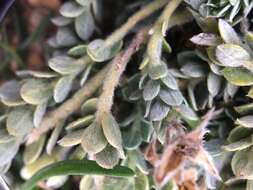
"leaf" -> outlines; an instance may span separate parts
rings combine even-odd
[[[80,179],[79,188],[81,190],[92,190],[93,187],[94,189],[94,184],[93,177],[88,175],[84,175],[86,176],[83,176],[81,180]]]
[[[87,45],[79,45],[75,46],[68,50],[68,55],[73,56],[82,56],[86,54]]]
[[[16,140],[12,140],[12,141],[5,143],[1,143],[0,146],[0,153],[1,151],[0,158],[0,166],[5,166],[3,165],[7,164],[12,161],[12,160],[15,156],[18,151],[19,147],[19,142]]]
[[[168,89],[166,90],[161,90],[159,96],[163,102],[167,104],[167,105],[176,106],[180,106],[178,105],[182,104],[184,98],[181,93],[181,92],[177,90],[172,90]]]
[[[218,26],[220,34],[222,38],[226,43],[230,43],[234,44],[241,45],[242,43],[240,39],[235,31],[225,20],[221,19],[219,19]]]
[[[208,74],[207,81],[207,85],[209,93],[214,97],[214,96],[218,95],[219,91],[221,90],[222,78],[218,75],[215,74],[211,72]]]
[[[107,145],[102,151],[95,154],[94,157],[95,161],[102,167],[105,168],[110,169],[114,167],[118,164],[119,160],[119,155],[117,149],[109,145]]]
[[[135,181],[135,185],[134,189],[137,190],[148,190],[150,189],[149,184],[148,176],[139,171],[138,173],[137,171],[137,175]]]
[[[87,52],[91,59],[96,62],[103,62],[108,60],[114,57],[120,50],[122,48],[123,42],[121,41],[117,43],[112,46],[108,46],[104,40],[100,39],[96,39],[89,43],[87,47]]]
[[[93,66],[92,64],[90,65],[88,65],[86,69],[84,71],[81,77],[80,84],[82,86],[85,84],[90,74],[91,70]]]
[[[227,151],[239,151],[245,149],[249,147],[253,144],[252,139],[251,137],[247,137],[249,138],[245,138],[230,144],[229,144],[222,147]]]
[[[59,103],[65,100],[70,92],[72,88],[73,81],[75,76],[71,75],[66,75],[68,76],[61,77],[57,82],[54,88],[54,94],[53,96],[56,103]]]
[[[76,60],[68,56],[58,56],[51,58],[49,61],[49,67],[53,70],[61,74],[65,75],[70,74],[74,74],[78,73],[84,69],[85,65],[83,63],[79,62]]]
[[[61,27],[59,28],[58,29],[56,35],[54,40],[55,40],[52,45],[54,46],[52,47],[65,47],[72,46],[78,43],[78,39],[75,34],[70,28],[66,27]]]
[[[194,44],[206,46],[216,46],[220,44],[221,43],[221,39],[216,35],[211,33],[202,33],[198,34],[194,36],[189,40],[194,43]]]
[[[83,6],[88,6],[94,1],[92,0],[76,0],[76,2]]]
[[[9,134],[6,129],[0,129],[0,144],[5,143],[11,142],[11,141],[15,140],[15,137]]]
[[[37,105],[33,116],[33,123],[35,127],[38,127],[42,120],[46,112],[47,104],[48,103],[45,103]]]
[[[161,80],[165,86],[166,85],[168,88],[175,90],[176,90],[178,89],[178,85],[176,80],[175,77],[173,77],[169,72],[165,77],[161,78]]]
[[[96,111],[97,106],[98,98],[92,98],[90,99],[89,99],[86,101],[84,103],[81,107],[81,110],[83,115],[92,114]]]
[[[46,137],[47,136],[43,135],[38,139],[40,140],[33,142],[35,143],[30,144],[25,147],[23,158],[25,165],[30,164],[34,162],[38,159],[40,155],[43,150],[44,145],[46,138]]]
[[[159,121],[165,118],[169,112],[170,111],[170,107],[163,103],[159,101],[157,101],[151,106],[150,113],[149,117],[151,121]]]
[[[243,177],[246,179],[252,179],[253,171],[253,161],[252,163],[253,152],[248,149],[244,150],[238,151],[234,154],[231,164],[233,172],[237,177]]]
[[[102,128],[98,123],[94,122],[91,125],[84,130],[83,135],[82,141],[81,143],[83,148],[86,152],[94,154],[99,152],[103,150],[106,146],[108,144],[106,139],[103,133]]]
[[[104,114],[101,120],[101,122],[104,134],[107,140],[111,145],[117,149],[122,150],[122,138],[120,130],[117,122],[113,116],[109,113],[105,114]]]
[[[79,130],[78,130],[71,132],[70,132],[58,141],[58,144],[61,146],[66,147],[70,147],[80,144],[82,140],[83,133],[83,129]]]
[[[2,102],[7,105],[19,105],[21,103],[22,105],[23,100],[21,98],[20,93],[21,85],[18,81],[14,80],[10,80],[12,81],[5,82],[2,86],[1,84],[0,91],[0,97]]]
[[[29,133],[32,130],[33,126],[32,118],[32,114],[28,107],[18,107],[14,109],[8,114],[8,115],[6,123],[8,133],[16,137],[23,137]]]
[[[37,105],[45,103],[52,97],[52,86],[47,81],[38,79],[29,79],[22,85],[21,90],[21,96],[27,103]]]
[[[233,67],[237,67],[241,66],[246,62],[250,60],[250,56],[248,52],[241,47],[237,45],[229,44],[223,44],[216,47],[216,57],[219,62],[224,66]]]
[[[222,72],[225,78],[231,83],[238,86],[248,86],[253,85],[253,74],[249,71],[245,69],[241,68],[231,68],[227,67],[229,68],[225,68]]]
[[[240,126],[233,128],[231,132],[229,133],[228,140],[231,143],[236,142],[240,140],[249,136],[252,132],[253,131],[249,128],[245,128],[241,126]]]
[[[152,65],[150,66],[148,71],[149,73],[150,78],[154,80],[156,80],[164,77],[168,74],[168,70],[166,64],[164,63],[160,63],[162,64],[158,64]]]
[[[128,129],[122,131],[123,140],[123,144],[124,148],[129,149],[127,150],[132,150],[137,148],[141,143],[142,142],[142,138],[140,132],[140,128],[141,122],[139,118],[135,118],[135,119],[131,127]]]
[[[248,31],[247,33],[246,31],[245,39],[247,43],[251,49],[252,51],[253,49],[253,33]]]
[[[149,80],[144,87],[143,92],[143,97],[145,101],[149,101],[155,98],[158,94],[160,90],[160,85],[158,81],[154,80]]]
[[[245,116],[240,118],[236,120],[236,123],[244,127],[249,128],[253,128],[253,115],[248,115],[250,116]]]
[[[71,23],[73,21],[71,20],[73,19],[62,16],[57,16],[53,18],[52,17],[51,21],[54,25],[59,26],[65,26]]]
[[[196,78],[205,76],[206,74],[206,70],[207,70],[205,66],[206,65],[200,64],[202,63],[193,62],[192,63],[188,63],[182,66],[180,70],[182,73],[188,76]]]
[[[72,130],[80,127],[84,127],[91,124],[94,121],[95,117],[94,115],[87,115],[87,116],[80,118],[68,124],[65,128],[67,130]]]
[[[180,106],[176,108],[176,112],[177,110],[184,118],[189,120],[193,120],[195,121],[199,119],[195,112],[188,106],[183,104],[181,105]]]
[[[141,127],[140,132],[141,130],[141,136],[144,141],[149,142],[151,138],[153,130],[153,127],[152,122],[148,121],[147,121],[143,119],[142,121],[141,119]]]
[[[79,16],[75,19],[75,29],[78,35],[82,40],[86,40],[91,37],[95,29],[95,25],[94,20],[91,13],[89,9],[87,9]]]
[[[85,9],[85,8],[76,3],[72,1],[73,2],[67,2],[62,5],[59,11],[62,16],[69,18],[73,18],[77,17],[83,13]]]
[[[47,166],[38,171],[35,175],[22,186],[21,190],[30,190],[34,187],[35,187],[38,182],[46,179],[53,176],[72,175],[103,175],[121,177],[129,177],[134,176],[134,172],[130,169],[126,167],[121,166],[117,166],[113,169],[106,169],[102,168],[95,163],[94,161],[82,160],[64,160],[66,161],[61,161]]]
[[[37,78],[54,78],[58,76],[57,73],[51,72],[42,72],[38,71],[26,70],[20,70],[22,71],[17,71],[16,74],[21,77],[32,77],[30,76]]]

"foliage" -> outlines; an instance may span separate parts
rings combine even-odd
[[[0,58],[3,54],[3,61],[9,64],[14,59],[18,64],[15,76],[0,86],[1,113],[0,122],[0,160],[1,176],[5,176],[12,190],[18,190],[22,179],[26,181],[22,188],[27,190],[37,186],[43,189],[73,189],[78,181],[80,190],[93,189],[105,190],[128,189],[144,190],[155,189],[169,190],[176,189],[252,189],[253,179],[252,162],[253,92],[253,51],[252,14],[253,0],[172,0],[124,1],[76,0],[63,2],[58,13],[50,13],[41,22],[37,30],[15,49],[8,45],[8,40],[7,27],[3,25],[2,30],[7,42],[0,42]],[[26,50],[40,39],[46,47],[42,54],[47,63],[42,69],[32,70],[26,63]],[[55,31],[45,43],[46,37],[38,30],[44,30],[48,25],[49,17],[55,26]],[[73,178],[67,175],[82,175]]]

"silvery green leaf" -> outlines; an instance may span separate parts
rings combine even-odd
[[[253,128],[253,115],[247,115],[249,116],[245,116],[237,119],[236,122],[238,124],[244,127],[249,128]]]
[[[216,47],[216,57],[219,62],[224,66],[233,67],[238,67],[243,65],[243,64],[251,59],[249,54],[246,50],[241,47],[237,45],[229,44],[223,44]]]
[[[240,126],[233,128],[231,132],[230,132],[228,137],[228,141],[231,143],[238,141],[242,139],[250,136],[250,133],[251,135],[253,131],[249,128],[241,127],[243,126]]]
[[[248,45],[251,49],[253,52],[253,33],[251,32],[246,32],[245,37],[245,39]]]
[[[122,149],[122,138],[120,130],[117,122],[113,116],[109,113],[108,114],[104,114],[101,121],[104,134],[107,140],[111,145],[117,149]]]
[[[74,76],[72,75],[66,75],[68,76],[61,77],[57,82],[54,88],[54,94],[53,96],[56,103],[59,103],[65,100],[69,94],[72,88],[73,78],[74,80],[75,74]]]
[[[250,178],[250,180],[247,180],[246,189],[247,190],[252,190],[253,188],[253,182]]]
[[[145,83],[148,77],[146,76],[148,76],[147,73],[144,73],[141,77],[139,81],[139,86],[138,84],[139,89],[143,89]]]
[[[101,151],[105,148],[108,143],[103,133],[102,126],[95,122],[94,122],[84,130],[81,144],[82,144],[83,149],[87,152],[93,154],[95,154]]]
[[[51,58],[49,61],[49,67],[53,70],[59,73],[64,75],[69,74],[74,74],[80,72],[85,66],[82,62],[74,59],[68,56],[58,56]]]
[[[221,76],[222,75],[221,71],[221,67],[213,63],[210,63],[209,65],[212,72],[217,75]]]
[[[18,142],[15,140],[11,141],[7,143],[4,143],[0,144],[0,153],[1,151],[0,158],[0,166],[5,166],[3,165],[7,164],[12,161],[12,160],[15,156],[18,151],[19,147],[19,142]]]
[[[245,69],[241,68],[231,68],[227,67],[222,71],[223,75],[226,79],[227,80],[234,85],[241,86],[249,86],[253,85],[253,76],[252,72],[249,71]]]
[[[56,46],[65,47],[71,46],[77,44],[78,42],[78,40],[73,31],[67,27],[59,27],[57,31],[55,40]]]
[[[32,117],[32,113],[29,109],[28,107],[18,107],[14,109],[8,114],[8,115],[6,123],[8,133],[14,136],[19,137],[23,137],[29,133],[32,130],[33,126]]]
[[[94,113],[96,110],[97,106],[98,98],[92,98],[90,99],[89,99],[86,101],[84,103],[81,107],[82,114],[85,115],[90,114],[94,114]]]
[[[159,94],[159,96],[163,102],[164,102],[168,105],[175,106],[180,106],[178,105],[182,104],[184,98],[181,93],[180,91],[176,90],[167,89],[165,90],[161,90]]]
[[[69,48],[68,55],[73,56],[82,56],[86,54],[87,45],[79,45],[75,46],[70,49]]]
[[[147,164],[144,158],[144,155],[137,149],[138,150],[134,150],[130,152],[131,157],[132,161],[133,159],[137,167],[142,173],[147,175],[149,173]]]
[[[24,104],[21,102],[23,102],[20,95],[21,84],[17,81],[16,80],[13,80],[6,82],[2,85],[1,84],[0,91],[0,97],[2,102],[7,105],[14,105]]]
[[[159,81],[153,80],[149,80],[144,87],[143,92],[143,97],[145,101],[149,101],[155,98],[158,94],[160,90],[160,86]]]
[[[189,40],[195,44],[199,45],[208,46],[216,46],[220,44],[221,43],[221,39],[216,35],[211,33],[201,33],[199,34],[194,36]]]
[[[91,124],[94,120],[95,116],[94,118],[94,115],[87,115],[87,116],[80,118],[68,124],[65,128],[67,130],[72,130],[80,127],[84,127]]]
[[[231,25],[230,27],[230,23],[229,25],[225,20],[221,19],[219,19],[218,25],[220,34],[222,38],[226,43],[230,43],[234,44],[241,45],[242,43],[239,37],[236,32],[232,27]]]
[[[37,105],[35,110],[34,112],[33,119],[33,123],[35,127],[38,127],[44,116],[46,111],[47,106],[47,102],[45,102],[45,103]]]
[[[26,81],[24,81],[26,82],[22,85],[20,93],[23,100],[28,103],[31,104],[37,105],[45,103],[52,97],[52,87],[49,82],[45,80],[34,79],[30,79]]]
[[[231,12],[230,13],[229,17],[229,21],[232,23],[234,19],[240,10],[241,8],[241,4],[240,0],[238,0],[234,3],[236,4],[233,4],[233,7]]]
[[[84,175],[86,176],[83,176],[80,182],[79,187],[80,190],[94,190],[94,186],[95,188],[93,177],[88,175]]]
[[[47,142],[46,149],[47,154],[50,155],[52,154],[54,148],[57,143],[57,141],[64,126],[64,121],[60,121],[62,122],[57,123],[55,129],[54,127],[53,131],[50,136]]]
[[[60,26],[65,26],[71,23],[72,21],[72,19],[62,16],[57,16],[51,19],[51,20],[54,25],[58,26],[62,27]]]
[[[80,84],[82,86],[85,84],[88,78],[90,73],[93,66],[92,64],[90,65],[88,65],[86,69],[84,71],[81,77]]]
[[[149,117],[151,121],[159,121],[165,118],[170,110],[170,107],[162,102],[158,101],[157,101],[151,106],[150,113]]]
[[[126,127],[132,123],[135,119],[136,115],[135,114],[137,113],[132,113],[132,114],[126,117],[126,119],[125,117],[123,121],[119,123],[119,126],[122,127]]]
[[[107,145],[102,151],[95,154],[94,157],[95,161],[101,166],[104,168],[108,168],[108,169],[112,168],[118,164],[119,160],[119,155],[117,149],[109,145]]]
[[[86,154],[86,153],[83,149],[81,145],[77,145],[79,146],[75,147],[73,152],[69,155],[69,159],[77,160],[81,160],[85,158]]]
[[[165,77],[168,73],[168,69],[165,63],[160,63],[162,64],[158,64],[152,65],[150,66],[148,71],[149,73],[150,78],[154,80],[155,80]]]
[[[27,77],[32,77],[30,76],[37,78],[53,78],[59,76],[56,73],[52,72],[42,72],[38,71],[26,70],[22,70],[20,71],[16,71],[16,74],[20,77],[24,78]]]
[[[3,143],[5,143],[15,140],[15,137],[9,134],[6,129],[0,129],[0,144]]]
[[[83,6],[88,6],[94,1],[92,0],[76,0],[76,2]]]
[[[237,177],[243,177],[246,179],[252,179],[253,175],[253,164],[252,159],[253,155],[253,151],[252,151],[248,149],[244,150],[238,151],[234,154],[231,164],[233,172]]]
[[[140,128],[142,138],[144,141],[149,142],[151,138],[151,136],[153,132],[153,127],[152,122],[148,121],[147,121],[143,119],[142,121],[141,119],[141,130]]]
[[[85,11],[79,16],[75,19],[75,30],[80,38],[83,40],[88,40],[86,39],[90,38],[93,33],[95,29],[95,25],[94,20],[90,11],[90,10],[86,9],[88,10]]]
[[[144,174],[141,172],[137,172],[137,175],[135,181],[135,185],[134,189],[137,190],[148,190],[150,189],[149,185],[149,181],[148,176]]]
[[[12,162],[10,161],[11,162],[4,164],[6,165],[0,166],[0,175],[5,175],[3,174],[7,173],[11,166]]]
[[[176,112],[177,111],[185,118],[189,120],[197,120],[199,119],[196,113],[188,106],[184,104],[180,105],[180,106],[176,108]]]
[[[163,83],[164,84],[169,88],[175,90],[179,89],[178,88],[178,85],[176,80],[175,77],[173,77],[169,72],[165,77],[161,78],[161,80]]]
[[[222,78],[219,76],[211,72],[208,75],[207,81],[207,85],[209,93],[214,97],[215,96],[218,94],[221,88]]]
[[[80,144],[82,140],[83,134],[83,129],[79,129],[81,130],[72,131],[70,132],[58,141],[58,144],[61,146],[66,147],[70,147]]]
[[[193,62],[192,63],[188,63],[182,66],[180,70],[182,73],[188,76],[196,78],[205,76],[206,74],[206,70],[207,70],[205,66],[206,65],[200,64],[202,63]]]
[[[239,88],[239,87],[228,82],[227,81],[226,87],[225,91],[226,89],[226,91],[230,97],[234,97],[234,96],[238,90]]]
[[[26,145],[23,156],[23,160],[25,164],[25,165],[30,164],[34,162],[38,159],[42,152],[46,138],[46,137],[47,136],[43,135],[41,136],[40,136],[39,140],[32,143],[33,144]]]
[[[75,2],[73,1],[69,2],[66,2],[61,6],[59,11],[62,16],[69,18],[73,18],[77,17],[83,13],[85,9],[83,6],[81,6]]]
[[[249,138],[245,138],[230,144],[229,144],[222,147],[227,151],[239,151],[245,149],[249,147],[253,144],[252,139],[251,137],[247,137]]]
[[[46,182],[46,185],[47,187],[57,189],[63,186],[66,181],[68,180],[68,176],[55,176],[48,178]]]
[[[106,45],[105,41],[101,39],[96,39],[89,43],[87,47],[87,52],[89,56],[90,56],[93,61],[98,62],[103,62],[108,60],[114,57],[120,50],[122,48],[123,42],[121,41],[112,46],[110,46]]]

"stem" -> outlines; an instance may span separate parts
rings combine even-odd
[[[169,0],[155,0],[155,1],[149,4],[135,14],[129,18],[125,24],[121,26],[118,30],[114,31],[106,40],[106,44],[109,45],[109,46],[114,44],[124,38],[125,35],[139,22],[150,15],[164,6],[168,1]]]
[[[87,82],[87,84],[75,93],[72,98],[68,100],[60,106],[46,115],[42,121],[39,127],[34,129],[30,134],[28,137],[27,142],[29,144],[35,141],[44,133],[55,127],[58,122],[65,119],[69,116],[74,112],[79,109],[83,102],[89,98],[101,85],[107,72],[110,66],[106,66]]]
[[[147,51],[148,55],[150,59],[151,64],[159,64],[161,59],[162,46],[162,42],[165,35],[166,35],[166,31],[168,27],[170,19],[173,13],[183,0],[171,0],[165,8],[162,14],[155,24],[155,25],[153,29],[153,34],[148,44]]]
[[[104,113],[107,113],[111,111],[111,107],[112,107],[115,88],[116,88],[119,82],[121,76],[126,67],[127,64],[131,58],[133,54],[137,52],[142,43],[147,39],[148,30],[146,29],[142,29],[136,36],[132,41],[126,50],[119,53],[113,60],[110,64],[110,66],[109,71],[108,71],[104,81],[102,94],[100,96],[98,102],[96,117],[96,121],[100,121]]]

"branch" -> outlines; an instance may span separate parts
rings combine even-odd
[[[127,48],[127,49],[119,53],[113,60],[110,65],[110,67],[104,81],[102,94],[100,96],[98,102],[96,117],[96,121],[100,121],[103,114],[106,113],[110,112],[113,102],[114,91],[118,84],[121,76],[125,69],[127,64],[131,58],[133,54],[137,52],[138,51],[140,46],[145,42],[148,36],[148,32],[147,28],[142,30],[141,30],[132,41],[128,47]]]

